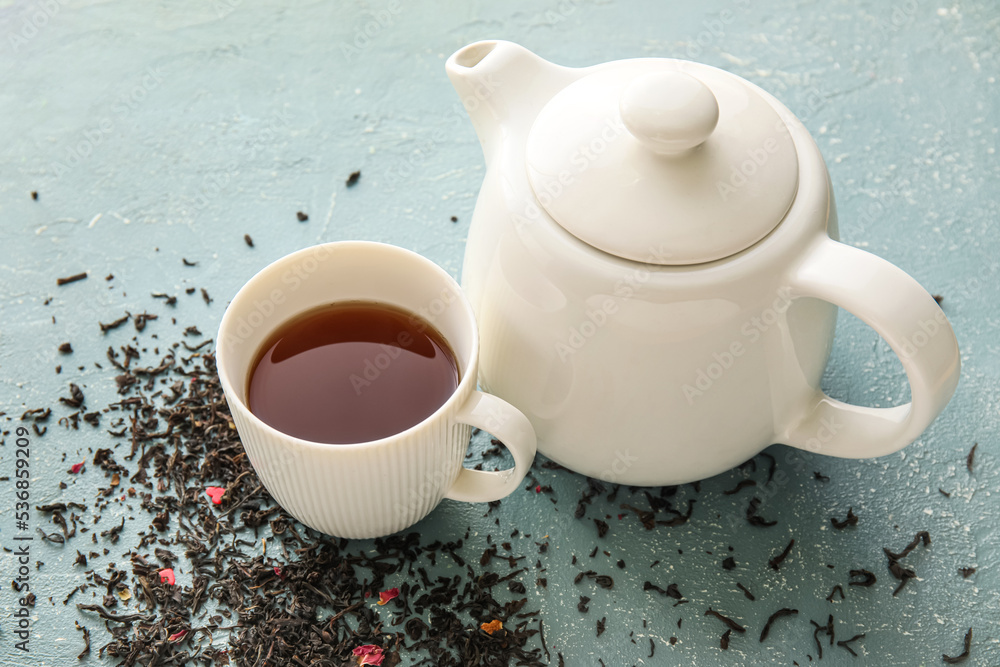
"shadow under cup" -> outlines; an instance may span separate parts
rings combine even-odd
[[[232,415],[250,461],[267,490],[283,508],[303,523],[320,531],[342,537],[372,537],[396,532],[420,520],[438,504],[460,473],[472,427],[457,420],[461,410],[475,390],[479,349],[474,316],[457,283],[442,269],[429,260],[402,248],[373,242],[351,241],[317,245],[281,258],[258,273],[238,293],[227,308],[220,327],[217,350],[218,371]],[[333,445],[307,441],[279,432],[252,414],[247,406],[248,377],[259,350],[271,334],[285,322],[306,311],[335,302],[361,299],[393,305],[419,315],[436,327],[454,350],[461,382],[449,399],[425,420],[397,434],[371,442]]]

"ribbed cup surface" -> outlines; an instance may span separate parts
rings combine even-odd
[[[322,532],[346,538],[370,538],[398,532],[422,519],[438,504],[459,473],[471,432],[471,426],[455,422],[455,416],[471,391],[465,387],[462,396],[453,396],[445,409],[405,432],[381,441],[351,445],[331,445],[301,442],[265,428],[237,401],[230,401],[234,420],[252,465],[268,491],[282,507],[302,523]]]

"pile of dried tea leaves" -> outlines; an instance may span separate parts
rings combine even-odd
[[[120,549],[124,565],[85,570],[87,582],[70,591],[62,603],[77,604],[85,617],[104,623],[111,641],[93,649],[125,666],[180,664],[273,666],[300,665],[399,664],[403,653],[427,656],[408,665],[544,665],[539,613],[526,610],[525,587],[509,585],[529,577],[529,569],[513,556],[494,559],[494,567],[468,565],[459,554],[464,542],[422,544],[416,532],[374,541],[374,549],[322,535],[295,521],[275,504],[257,478],[239,440],[218,379],[210,340],[197,345],[177,342],[152,365],[141,365],[146,353],[135,338],[130,344],[106,350],[120,399],[100,410],[89,411],[83,391],[74,384],[63,404],[73,410],[57,420],[68,429],[104,426],[110,444],[68,471],[71,475],[98,468],[107,480],[95,497],[38,507],[58,529],[44,536],[77,552],[77,567]],[[41,436],[53,411],[33,408],[21,416]],[[454,560],[459,575],[431,578],[426,567],[446,558]],[[124,530],[125,513],[149,527],[137,533]],[[88,654],[93,631],[85,623],[78,625]],[[113,525],[101,531],[103,512],[116,517]],[[134,543],[125,544],[124,535],[135,535]],[[79,602],[89,593],[94,602]]]

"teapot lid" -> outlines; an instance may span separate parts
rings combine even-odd
[[[630,260],[663,265],[686,265],[712,261],[735,254],[762,239],[780,222],[794,200],[798,181],[798,163],[794,143],[784,122],[758,89],[737,76],[706,65],[670,59],[647,59],[610,62],[564,88],[543,108],[531,128],[526,145],[526,167],[534,194],[551,217],[570,233],[598,249]]]

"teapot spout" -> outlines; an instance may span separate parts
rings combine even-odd
[[[512,134],[505,129],[513,129],[516,134],[520,128],[526,134],[539,110],[557,92],[577,78],[576,70],[556,65],[545,60],[523,47],[508,41],[492,40],[477,42],[464,47],[452,55],[446,63],[446,72],[474,126],[488,164],[503,138]]]

